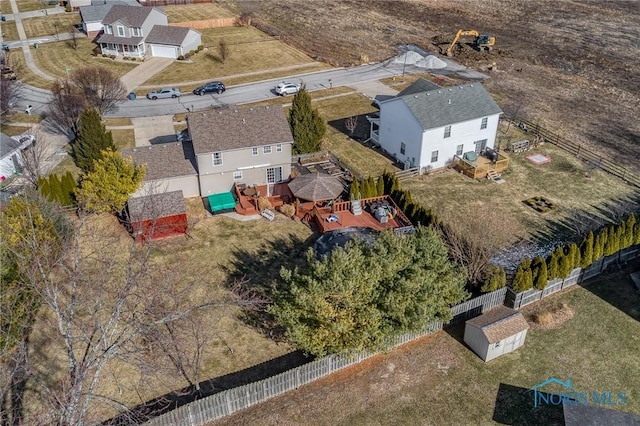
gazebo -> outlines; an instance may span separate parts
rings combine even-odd
[[[288,185],[293,195],[297,198],[309,201],[321,201],[332,200],[341,195],[344,190],[343,182],[339,178],[326,174],[317,172],[296,177],[291,181]]]

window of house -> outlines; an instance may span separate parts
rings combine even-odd
[[[462,155],[463,153],[464,145],[462,144],[458,145],[457,146],[456,151],[456,155]]]
[[[106,25],[105,28],[105,32],[108,34],[113,34],[113,30],[111,25]]]
[[[243,178],[243,172],[241,171],[234,171],[233,174],[233,179],[234,181],[238,180],[242,180]]]
[[[282,144],[277,144],[276,147],[276,152],[282,152]]]
[[[488,140],[486,139],[482,139],[484,140],[475,141],[475,150],[476,154],[480,155],[485,149],[487,145]]]
[[[431,163],[437,162],[438,160],[438,151],[432,151],[431,158]]]
[[[263,154],[270,154],[272,151],[272,147],[270,145],[266,145],[264,146],[263,147]]]
[[[484,129],[488,128],[487,127],[488,122],[488,118],[486,117],[484,118],[482,118],[481,125],[481,130]]]
[[[400,150],[401,154],[403,154],[404,156],[406,149],[406,145],[403,141],[401,144]]]
[[[214,166],[218,166],[223,164],[222,155],[222,153],[220,152],[216,152],[212,154],[213,160],[213,164]]]
[[[252,154],[253,156],[257,156],[258,154],[258,147],[253,147],[252,150]]]
[[[444,138],[449,138],[451,135],[451,126],[449,125],[450,126],[445,126],[444,134]]]
[[[117,28],[118,32],[118,36],[124,37],[125,35],[124,27],[122,26],[118,26]]]
[[[495,343],[495,347],[497,348],[500,347],[500,342],[496,342],[498,343]]]
[[[133,36],[141,36],[141,29],[136,27],[135,26],[132,30]]]

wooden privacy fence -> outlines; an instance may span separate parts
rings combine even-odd
[[[531,289],[520,293],[516,293],[508,287],[507,291],[505,304],[511,308],[518,309],[542,299],[550,295],[599,275],[605,271],[611,264],[624,263],[640,257],[640,246],[634,246],[607,257],[602,257],[585,269],[577,268],[572,271],[566,279],[557,279],[549,281],[543,290]]]
[[[195,426],[202,425],[256,404],[319,379],[340,370],[356,364],[377,354],[368,352],[360,352],[352,355],[331,355],[311,362],[266,379],[235,388],[198,400],[155,418],[145,424],[152,426]],[[503,288],[470,300],[452,308],[453,320],[446,325],[459,323],[497,306],[503,305],[507,289]],[[435,332],[442,329],[445,325],[440,321],[428,324],[421,332],[407,333],[390,340],[391,346],[398,346]]]
[[[537,123],[521,118],[516,119],[512,118],[507,118],[526,132],[526,133],[544,138],[544,141],[555,145],[578,158],[591,166],[599,168],[637,187],[640,187],[640,177],[633,172],[619,165],[613,160],[607,157],[597,153],[575,142],[567,140],[552,132],[542,127]]]

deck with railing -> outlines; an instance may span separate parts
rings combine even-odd
[[[499,173],[507,169],[509,164],[509,158],[505,155],[501,153],[497,153],[498,157],[497,161],[493,162],[487,158],[480,156],[473,162],[467,160],[460,156],[456,155],[454,157],[454,168],[465,175],[474,179],[479,179],[486,178],[488,173],[492,170]]]

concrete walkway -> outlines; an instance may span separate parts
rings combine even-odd
[[[121,80],[124,84],[128,92],[136,88],[149,79],[154,75],[159,73],[174,62],[174,60],[169,58],[152,57],[146,60],[121,77]]]

